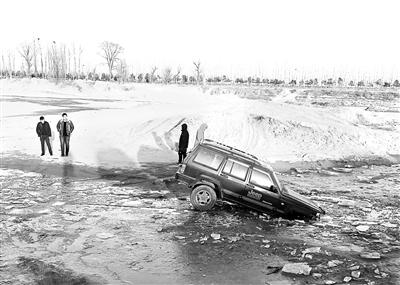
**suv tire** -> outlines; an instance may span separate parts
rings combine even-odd
[[[210,186],[204,185],[200,185],[196,187],[195,187],[191,193],[190,198],[191,203],[196,210],[205,211],[212,209],[215,204],[217,200],[216,192]]]

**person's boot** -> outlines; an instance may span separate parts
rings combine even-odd
[[[42,153],[41,156],[44,156],[46,154]]]

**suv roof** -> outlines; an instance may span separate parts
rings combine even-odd
[[[217,149],[222,150],[231,154],[232,155],[238,156],[244,159],[249,160],[258,164],[261,164],[256,156],[253,155],[235,148],[222,143],[207,139],[205,139],[202,144],[208,146],[210,146]]]

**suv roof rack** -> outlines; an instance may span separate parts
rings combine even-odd
[[[207,139],[205,139],[204,142],[209,144],[211,145],[223,147],[223,148],[233,152],[235,154],[245,157],[257,160],[259,159],[255,156],[251,154],[235,148],[230,146],[213,140]]]

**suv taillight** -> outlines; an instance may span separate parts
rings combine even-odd
[[[178,170],[178,172],[182,174],[183,173],[184,173],[186,166],[186,164],[182,164],[182,166],[181,164]]]

